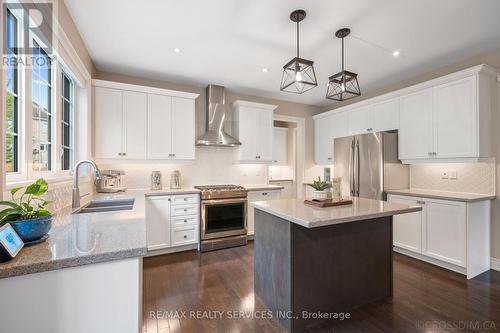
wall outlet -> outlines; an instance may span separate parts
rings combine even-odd
[[[441,179],[449,179],[449,174],[448,170],[442,170],[441,173]]]
[[[450,170],[449,173],[449,179],[456,180],[457,178],[457,171],[455,170]]]

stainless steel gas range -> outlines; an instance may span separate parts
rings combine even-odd
[[[247,191],[244,187],[236,185],[203,185],[205,186],[194,186],[201,191],[201,217],[200,240],[200,249],[202,252],[247,244]]]

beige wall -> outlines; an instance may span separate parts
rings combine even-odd
[[[350,100],[343,103],[332,104],[331,106],[323,108],[323,111],[331,110],[343,106],[354,103],[386,93],[429,80],[480,64],[486,64],[494,67],[500,70],[500,48],[498,50],[480,55],[427,73],[402,82],[397,83],[367,94],[363,94],[360,98]],[[496,157],[496,193],[500,195],[500,185],[498,179],[500,179],[500,90],[500,83],[496,82],[496,92],[494,96],[493,108],[491,126],[492,124],[492,157]],[[496,258],[500,258],[500,199],[498,195],[492,202],[491,217],[492,221],[491,226],[491,249],[492,257]]]

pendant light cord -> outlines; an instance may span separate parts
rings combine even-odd
[[[296,23],[297,25],[297,38],[296,36],[297,42],[297,58],[299,58],[299,21],[298,19]]]

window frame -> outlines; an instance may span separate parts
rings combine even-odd
[[[58,122],[61,127],[59,130],[61,137],[60,144],[58,144],[60,161],[59,160],[61,173],[70,173],[74,165],[75,147],[75,133],[74,129],[75,123],[75,83],[73,78],[63,66],[59,64],[59,70],[60,74],[59,77],[61,82],[59,91],[61,95],[59,99],[61,103]],[[69,126],[69,146],[64,146],[64,129],[63,127],[65,123]],[[69,123],[64,120],[64,101],[68,102],[70,107],[69,114]],[[69,149],[69,169],[64,169],[64,149]],[[64,95],[65,86],[64,81],[65,77],[67,79],[70,85],[69,94],[69,101]]]

